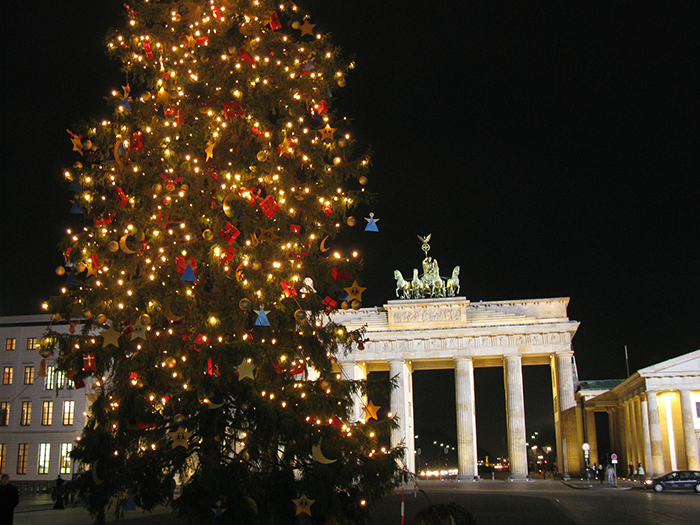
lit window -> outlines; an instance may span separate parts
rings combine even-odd
[[[50,447],[50,443],[40,443],[39,448],[38,474],[48,474],[49,472]]]
[[[17,467],[16,474],[26,474],[27,472],[28,443],[18,443]]]
[[[55,366],[47,366],[46,369],[45,386],[45,390],[53,390],[55,383],[56,370]]]
[[[6,341],[6,346],[5,350],[8,351],[14,351],[16,347],[16,339],[14,338],[7,338]]]
[[[71,425],[74,423],[74,419],[75,401],[71,400],[67,400],[63,402],[63,425]]]
[[[33,366],[25,366],[24,375],[24,385],[29,385],[33,384],[35,375],[35,367]]]
[[[9,426],[10,410],[10,402],[0,402],[0,426]]]
[[[29,426],[31,422],[32,402],[30,401],[23,401],[22,403],[20,423],[21,426]]]
[[[60,464],[59,471],[60,474],[71,474],[72,472],[70,455],[72,451],[73,447],[73,443],[62,443],[61,446]]]
[[[56,371],[56,388],[58,389],[62,389],[64,388],[65,380],[65,372],[63,371]]]
[[[0,443],[0,472],[5,472],[5,466],[7,449],[7,445],[3,443]]]
[[[3,385],[12,385],[13,379],[13,367],[4,367],[3,372]]]
[[[26,349],[29,350],[34,350],[38,348],[37,338],[31,337],[27,339],[27,344]]]
[[[49,426],[52,424],[53,412],[53,401],[44,401],[42,405],[42,416],[41,425],[45,426]]]

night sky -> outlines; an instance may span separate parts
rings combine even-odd
[[[321,32],[330,32],[345,54],[354,56],[357,66],[334,102],[340,113],[354,119],[353,132],[363,146],[371,148],[373,164],[368,190],[378,195],[372,207],[358,210],[358,227],[342,241],[364,253],[364,306],[379,306],[394,297],[393,269],[409,275],[424,257],[417,236],[432,233],[431,251],[446,276],[456,264],[461,266],[462,295],[475,302],[570,296],[569,317],[582,323],[573,343],[581,379],[625,378],[625,344],[632,371],[700,348],[700,260],[698,91],[700,59],[695,45],[697,12],[692,2],[588,2],[407,2],[300,0]],[[39,313],[40,304],[64,283],[53,271],[63,261],[57,246],[69,221],[70,198],[61,172],[77,159],[65,129],[85,118],[108,116],[103,98],[125,81],[116,64],[107,60],[102,41],[109,26],[121,26],[122,1],[11,2],[3,8],[1,206],[0,316]],[[432,426],[454,440],[454,395],[449,372],[415,374],[418,433]],[[478,441],[493,454],[504,453],[505,420],[500,369],[476,370]],[[528,432],[548,433],[552,423],[549,372],[545,366],[525,369]],[[370,211],[378,218],[379,234],[361,231]]]

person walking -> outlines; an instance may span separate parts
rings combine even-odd
[[[606,467],[606,473],[608,481],[608,485],[612,486],[615,485],[615,473],[614,468],[612,464],[608,464]]]
[[[645,471],[643,466],[641,462],[640,462],[637,469],[637,474],[642,485],[646,484],[645,483]]]
[[[15,507],[19,504],[19,491],[14,485],[10,484],[10,476],[7,474],[3,474],[0,478],[0,523],[3,525],[13,525],[13,516]]]

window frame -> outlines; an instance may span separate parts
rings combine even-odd
[[[72,460],[71,455],[73,448],[73,443],[69,442],[65,442],[61,444],[59,463],[59,474],[72,474]]]
[[[42,401],[42,413],[41,426],[52,426],[53,416],[53,407],[54,401]]]
[[[9,426],[10,422],[11,406],[11,401],[2,401],[0,404],[0,426]]]
[[[20,426],[31,426],[32,406],[32,401],[22,401],[20,416]]]
[[[13,366],[4,366],[3,369],[3,374],[2,385],[5,386],[11,386],[13,383],[13,377],[14,375],[13,370]]]
[[[27,473],[28,451],[29,443],[18,443],[17,463],[16,474],[21,475],[26,475]]]
[[[38,454],[37,475],[45,475],[49,474],[50,468],[50,459],[51,443],[39,443]]]
[[[34,383],[35,379],[35,367],[32,365],[25,365],[24,370],[24,385],[31,385]]]
[[[15,351],[16,349],[16,338],[14,338],[8,337],[7,339],[6,337],[5,351]]]
[[[75,420],[75,400],[63,400],[63,413],[62,422],[63,426],[70,426],[74,424]]]

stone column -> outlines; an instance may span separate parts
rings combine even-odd
[[[403,443],[404,449],[404,465],[411,472],[415,472],[415,434],[413,408],[412,370],[409,364],[404,360],[390,361],[390,377],[397,377],[398,386],[391,393],[391,411],[399,422],[399,428],[392,430],[391,441],[392,447]]]
[[[657,392],[653,391],[647,391],[649,419],[653,476],[657,476],[665,473],[662,439],[659,413],[658,408]]]
[[[597,443],[597,436],[595,420],[595,413],[593,407],[585,407],[585,417],[587,441],[590,446],[589,464],[591,465],[599,463]]]
[[[528,474],[526,443],[526,433],[522,371],[522,363],[521,356],[505,356],[504,380],[506,393],[507,426],[510,473],[509,479],[526,479]]]
[[[697,440],[694,427],[693,406],[690,396],[690,391],[686,389],[680,391],[682,419],[684,436],[685,450],[687,461],[687,466],[688,470],[700,470],[700,465]]]
[[[573,367],[572,362],[573,352],[557,353],[557,362],[560,410],[562,412],[576,405],[573,380]]]
[[[478,477],[478,466],[475,406],[474,383],[474,372],[473,361],[471,357],[455,359],[455,374],[456,396],[458,457],[459,479],[471,481]]]
[[[343,380],[348,380],[357,381],[366,380],[367,376],[366,368],[357,363],[345,363],[340,365],[341,369],[341,376]],[[366,397],[359,391],[353,395],[353,408],[351,414],[351,423],[365,418],[365,414],[361,407],[366,406],[367,401]]]
[[[626,460],[623,471],[625,475],[622,477],[626,477],[629,472],[628,464],[636,465],[635,460],[636,462],[635,426],[634,415],[631,400],[627,400],[624,404],[624,415],[627,432],[623,434],[625,442]]]
[[[654,475],[652,467],[652,458],[650,433],[649,412],[646,392],[641,395],[640,408],[642,425],[644,460],[644,468],[648,478]]]

